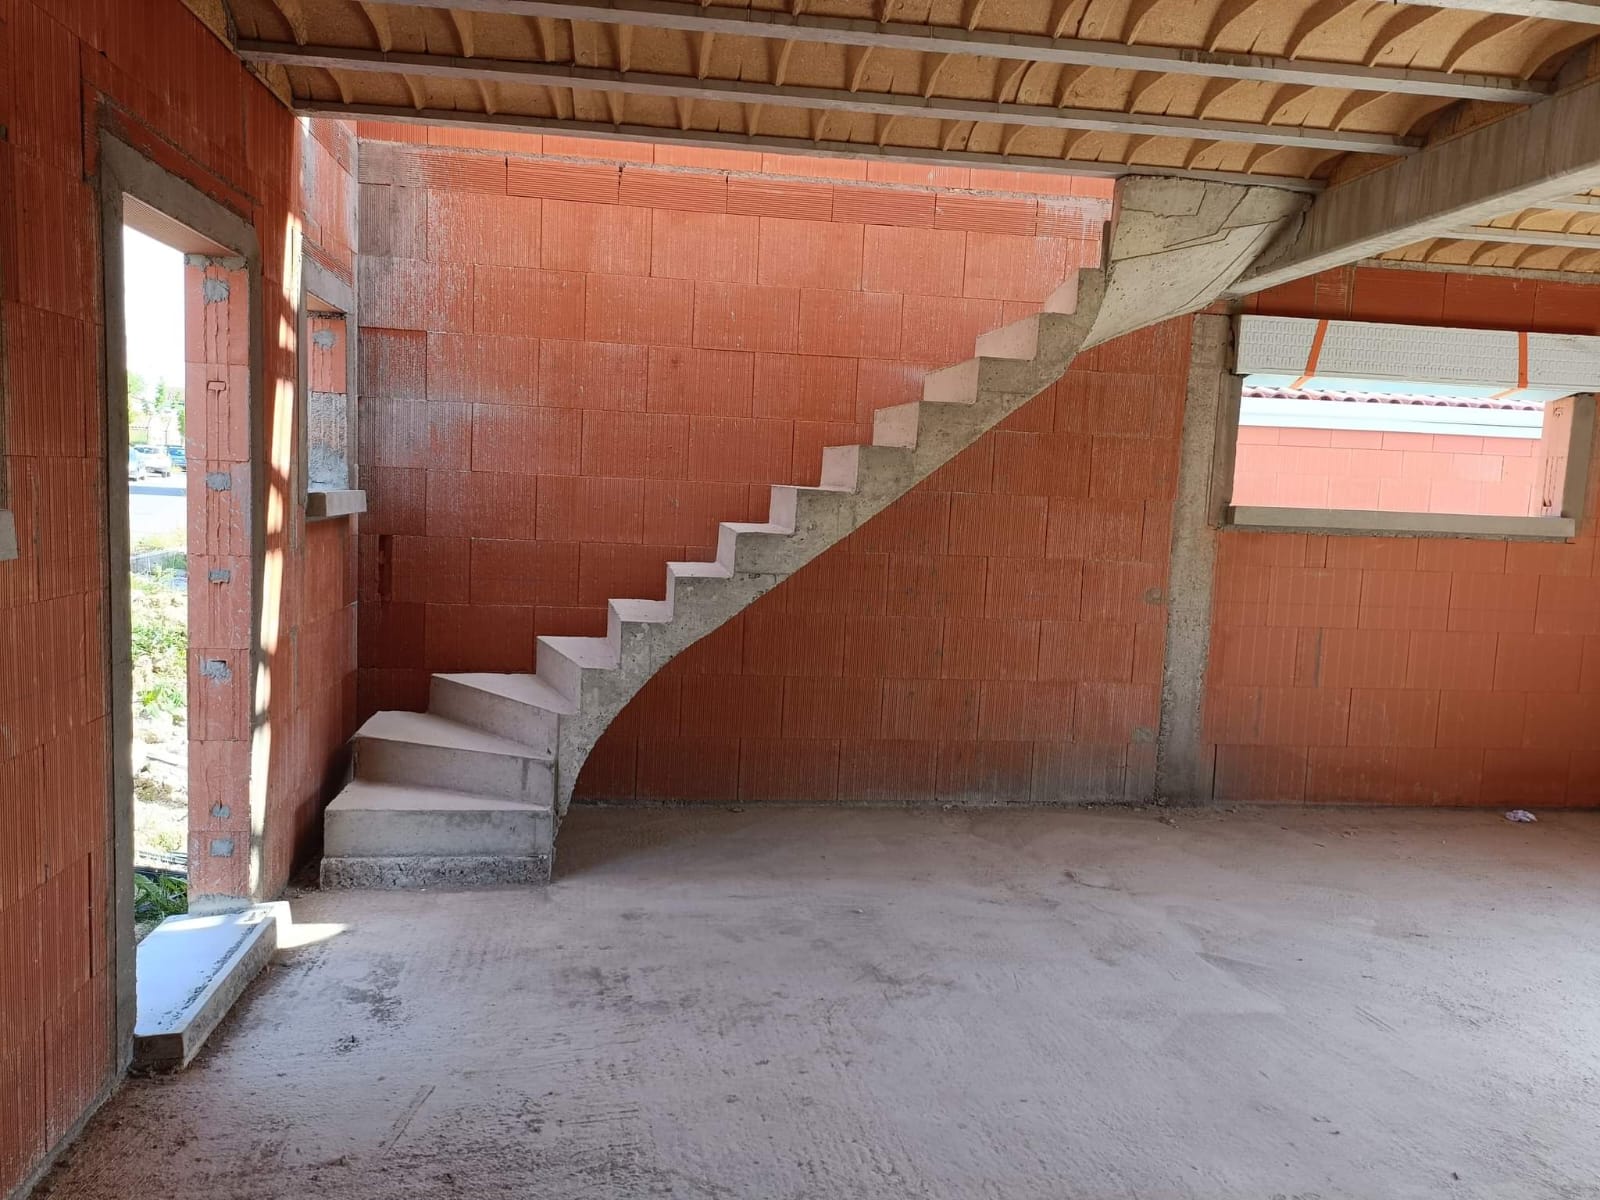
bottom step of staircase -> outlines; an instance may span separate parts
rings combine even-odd
[[[549,880],[554,829],[551,808],[494,797],[429,788],[356,780],[347,785],[326,810],[321,881],[323,888],[368,887],[393,888],[438,887],[460,888],[489,885],[543,883]]]

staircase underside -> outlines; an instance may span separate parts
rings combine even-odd
[[[355,735],[354,779],[327,809],[323,886],[454,886],[541,881],[549,877],[555,833],[587,755],[624,706],[662,666],[890,505],[1060,377],[1083,349],[1212,303],[1304,206],[1304,197],[1274,189],[1134,177],[1120,182],[1106,266],[1065,281],[1038,313],[981,336],[972,359],[927,375],[922,400],[878,410],[871,444],[827,447],[817,487],[774,486],[766,523],[723,523],[714,562],[668,562],[665,600],[613,599],[604,638],[540,637],[535,675],[444,674],[433,677],[427,713],[377,713]]]

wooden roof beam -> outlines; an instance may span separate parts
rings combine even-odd
[[[1326,87],[1517,103],[1531,103],[1551,93],[1551,86],[1543,82],[1419,69],[1322,62],[1268,56],[1020,34],[944,26],[848,19],[672,0],[403,0],[403,6],[518,14],[754,37],[1095,66],[1123,70],[1145,70]]]
[[[1573,203],[1572,196],[1600,186],[1600,81],[1593,81],[1461,135],[1426,147],[1419,153],[1326,191],[1311,207],[1296,230],[1265,253],[1256,267],[1234,287],[1236,293],[1259,290],[1428,239],[1463,236],[1460,231],[1524,209]]]
[[[307,114],[494,130],[500,132],[549,133],[633,142],[668,143],[706,148],[795,153],[804,155],[939,166],[952,164],[1006,170],[1107,178],[1130,176],[1180,177],[1236,184],[1261,185],[1293,191],[1318,192],[1323,186],[1319,180],[1224,171],[1183,169],[1144,164],[1130,164],[1091,159],[1058,158],[848,142],[768,135],[756,136],[712,130],[683,130],[674,126],[620,125],[551,117],[532,117],[515,114],[477,114],[448,109],[411,109],[398,106],[321,101],[297,99],[296,111]]]
[[[1097,132],[1286,146],[1343,152],[1401,155],[1417,152],[1419,141],[1390,135],[1141,113],[954,99],[921,95],[792,86],[613,70],[562,64],[375,51],[242,40],[236,48],[245,61],[293,66],[525,84],[531,86],[567,86],[603,93],[714,100],[888,116],[915,116],[959,122],[978,121],[1061,129],[1089,129]]]
[[[1543,247],[1554,247],[1600,251],[1600,234],[1580,234],[1479,225],[1464,226],[1452,230],[1447,236],[1463,240]]]

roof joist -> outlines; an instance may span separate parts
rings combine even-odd
[[[1588,24],[1600,25],[1600,0],[1427,0],[1430,7]]]
[[[1416,152],[1418,140],[1381,134],[1106,110],[1083,109],[811,87],[787,87],[760,83],[618,71],[574,65],[358,50],[242,40],[236,48],[245,60],[285,65],[542,86],[571,87],[608,94],[656,96],[955,121],[984,121],[1011,125],[1307,148],[1343,152],[1402,155]]]
[[[706,148],[795,153],[802,155],[938,166],[951,165],[1108,178],[1127,176],[1172,176],[1317,193],[1323,186],[1319,180],[1073,158],[1054,158],[950,149],[939,149],[691,129],[670,126],[611,124],[570,119],[533,117],[504,113],[490,115],[445,109],[409,108],[385,105],[304,100],[297,102],[298,112],[380,121],[429,124],[515,132],[546,133],[626,141],[649,141]]]
[[[1058,63],[1135,71],[1151,71],[1324,87],[1527,104],[1550,94],[1544,82],[1408,68],[1324,62],[1259,55],[1040,36],[948,26],[857,20],[669,0],[403,0],[410,7],[456,9],[766,38]]]

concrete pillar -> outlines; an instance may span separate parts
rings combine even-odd
[[[1236,425],[1240,381],[1232,373],[1232,319],[1217,315],[1200,315],[1193,319],[1189,375],[1184,410],[1169,567],[1166,642],[1157,743],[1155,798],[1158,803],[1197,804],[1211,801],[1213,759],[1202,738],[1202,716],[1209,647],[1217,530],[1226,508],[1231,477],[1233,431]]]

